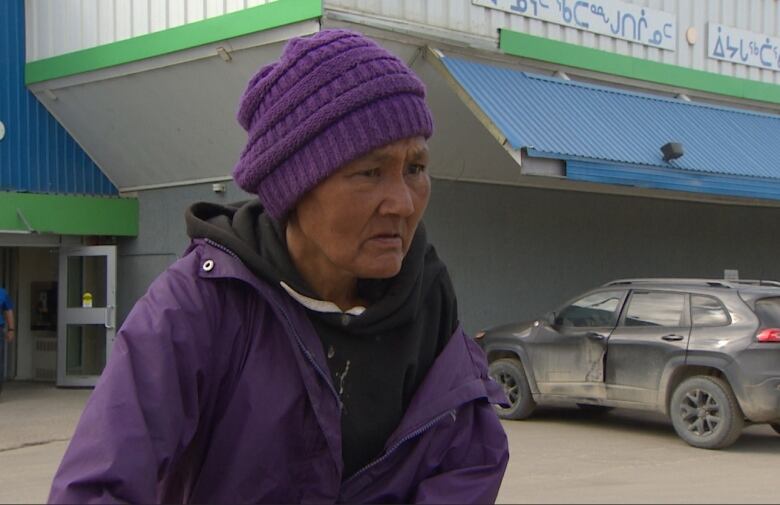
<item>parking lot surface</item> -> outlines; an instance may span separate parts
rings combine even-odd
[[[780,465],[780,436],[767,426],[748,427],[738,442],[728,450],[712,451],[691,448],[678,438],[670,424],[658,415],[614,411],[605,415],[586,414],[575,409],[541,409],[528,421],[504,422],[510,442],[511,460],[497,501],[505,503],[778,503],[777,470]],[[12,383],[0,398],[0,492],[0,503],[40,503],[46,500],[50,482],[88,395],[89,390],[65,390],[43,385]]]
[[[777,485],[777,469],[780,464],[780,437],[768,425],[757,425],[746,428],[738,442],[726,450],[714,451],[692,448],[678,438],[670,423],[659,415],[616,410],[604,415],[587,414],[576,409],[541,409],[527,421],[505,421],[504,425],[509,436],[511,459],[498,499],[502,503],[780,503],[780,490]]]

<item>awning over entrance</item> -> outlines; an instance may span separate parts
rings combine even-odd
[[[80,196],[5,192],[0,192],[0,235],[5,233],[18,234],[90,235],[103,236],[138,236],[139,217],[138,200],[134,198]]]
[[[753,198],[780,200],[780,164],[777,160],[776,147],[780,134],[780,117],[729,108],[692,103],[680,100],[527,73],[518,70],[441,55],[441,62],[478,108],[506,140],[506,146],[515,151],[525,150],[530,157],[559,159],[566,162],[565,177],[570,180]],[[670,142],[682,143],[684,150],[682,157],[665,162],[660,147]]]

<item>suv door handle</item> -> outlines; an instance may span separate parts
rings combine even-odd
[[[668,341],[681,341],[686,337],[684,337],[680,335],[670,334],[671,335],[666,335],[662,337],[663,340]]]
[[[606,338],[606,336],[602,334],[595,332],[589,332],[586,334],[586,338],[593,340],[600,341],[604,341]]]

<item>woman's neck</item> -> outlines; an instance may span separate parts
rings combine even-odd
[[[310,241],[292,225],[288,225],[286,229],[286,239],[289,254],[296,269],[310,288],[325,301],[332,302],[344,311],[359,305],[364,305],[357,292],[357,277],[337,267]]]

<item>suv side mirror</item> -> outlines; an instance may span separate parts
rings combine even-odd
[[[557,316],[556,312],[552,311],[552,312],[546,314],[544,318],[545,321],[548,325],[553,326],[556,324]]]

